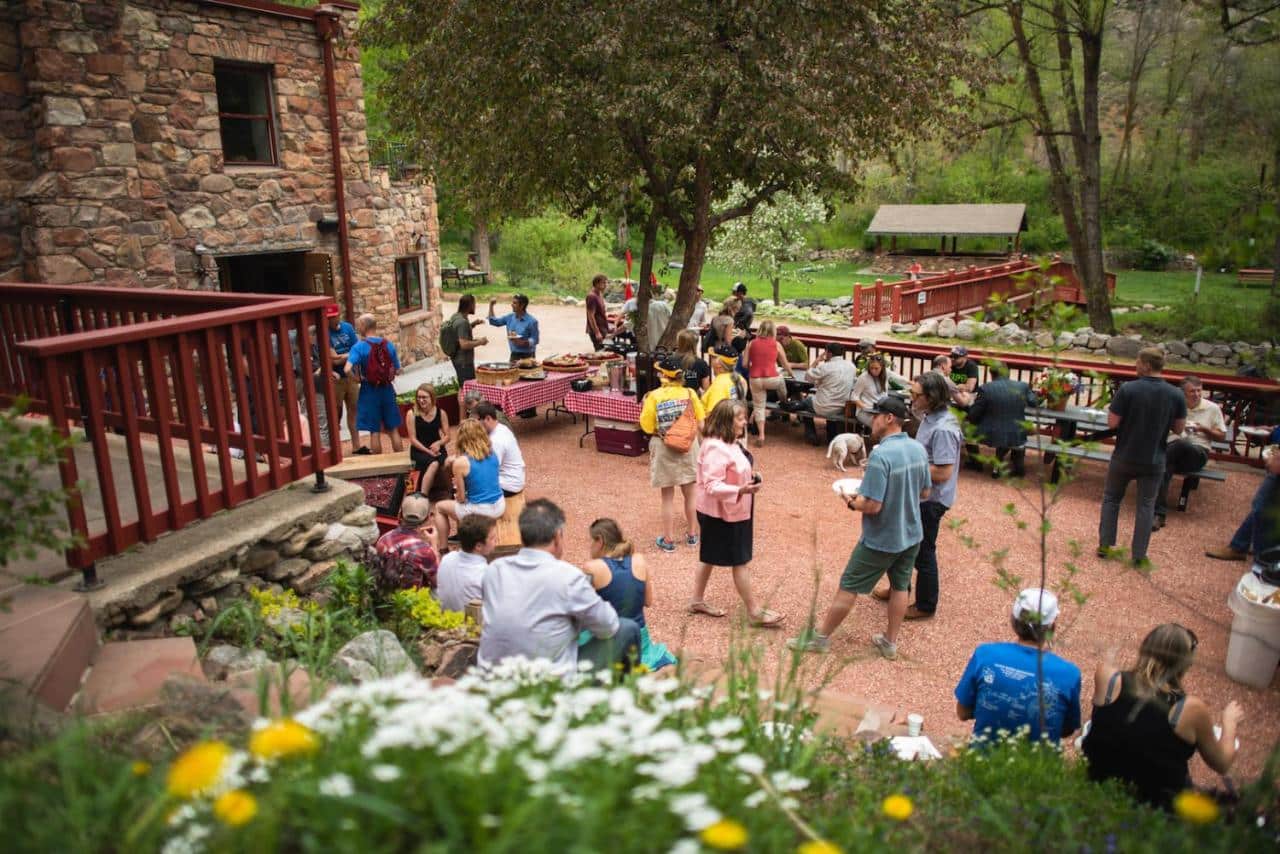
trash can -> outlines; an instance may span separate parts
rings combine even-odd
[[[1226,674],[1235,681],[1258,688],[1267,688],[1273,680],[1280,661],[1280,608],[1250,601],[1241,595],[1238,587],[1230,594],[1228,605],[1234,614],[1225,665]]]

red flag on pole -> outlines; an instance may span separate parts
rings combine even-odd
[[[633,297],[632,287],[630,282],[632,270],[632,255],[629,248],[625,250],[626,278],[624,285],[625,295],[625,299],[629,300]]]

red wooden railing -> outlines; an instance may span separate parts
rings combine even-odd
[[[60,464],[61,482],[74,492],[67,509],[71,529],[83,538],[83,544],[67,553],[68,564],[85,572],[86,585],[95,583],[94,562],[314,473],[322,487],[324,469],[342,459],[332,383],[311,381],[316,370],[329,362],[324,308],[331,298],[231,294],[77,286],[0,284],[0,404],[27,397],[32,412],[43,414],[66,435],[77,423],[82,426],[94,460],[96,483],[85,487],[99,491],[105,524],[91,528],[84,510],[74,452],[67,452]],[[164,504],[156,507],[147,473],[148,456],[158,457]],[[110,433],[121,435],[128,461],[127,472],[117,472],[111,451]],[[331,429],[328,443],[322,443],[320,421],[303,414],[323,412]],[[184,443],[190,478],[185,484],[177,450]],[[118,485],[131,487],[134,507],[122,506]],[[205,459],[207,445],[216,459],[211,473]]]
[[[1260,468],[1262,445],[1252,443],[1237,427],[1258,424],[1275,425],[1280,419],[1280,384],[1274,380],[1196,373],[1210,398],[1221,406],[1229,428],[1229,449],[1210,453],[1214,459],[1239,462]],[[970,356],[980,364],[980,384],[988,379],[984,360],[997,359],[1007,365],[1011,378],[1030,383],[1048,368],[1053,367],[1076,372],[1083,385],[1068,403],[1086,407],[1096,403],[1120,384],[1137,376],[1132,364],[1117,364],[1065,358],[1060,359],[1023,353],[969,348]],[[949,353],[951,346],[909,342],[885,341],[876,346],[887,355],[892,369],[904,377],[914,377],[930,370],[935,356]],[[848,358],[853,358],[857,337],[802,332],[795,335],[809,348],[811,359],[830,342],[838,342],[845,346]],[[1167,370],[1161,376],[1175,384],[1193,371]]]

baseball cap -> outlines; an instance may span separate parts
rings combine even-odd
[[[419,525],[426,521],[430,514],[430,501],[420,493],[415,493],[403,498],[400,515],[403,522],[413,525]]]
[[[1012,606],[1012,616],[1020,622],[1046,627],[1055,623],[1059,612],[1059,604],[1056,595],[1050,591],[1039,588],[1029,588],[1021,591]]]
[[[784,325],[780,325],[776,327],[776,336],[788,336],[792,334],[788,326]]]
[[[683,361],[680,355],[672,353],[663,357],[657,366],[658,370],[667,377],[673,377],[682,373],[683,369]]]
[[[724,364],[731,366],[736,365],[739,355],[737,351],[732,345],[722,343],[716,345],[712,351]]]
[[[863,339],[856,344],[856,349],[860,352],[866,352],[875,349],[876,345],[875,341],[870,339]]]
[[[734,284],[733,293],[747,293],[747,287],[744,282],[739,281]]]
[[[968,355],[968,351],[966,347],[962,345],[956,345],[950,350],[950,355],[954,356],[967,357]]]
[[[334,317],[339,316],[340,312],[339,306],[335,303],[332,303],[325,306],[325,317]]]
[[[884,394],[879,397],[872,406],[865,410],[869,415],[889,414],[899,419],[907,419],[909,410],[906,402],[896,395]]]

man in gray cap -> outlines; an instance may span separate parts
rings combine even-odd
[[[864,411],[872,416],[871,429],[876,444],[867,461],[863,479],[857,494],[841,494],[847,508],[862,515],[862,532],[843,573],[837,593],[818,626],[788,641],[788,648],[811,652],[828,652],[831,635],[847,616],[859,594],[870,594],[881,577],[888,573],[891,587],[886,633],[872,635],[872,643],[884,658],[897,658],[897,635],[904,618],[914,562],[924,534],[919,504],[929,496],[932,487],[928,456],[923,446],[903,432],[903,424],[910,414],[906,403],[894,395],[885,395]]]
[[[375,552],[380,560],[380,580],[383,586],[392,589],[408,589],[424,587],[435,589],[437,580],[438,557],[433,546],[434,532],[427,524],[431,509],[429,500],[422,493],[413,493],[403,499],[400,510],[400,525],[380,537],[375,546]]]

